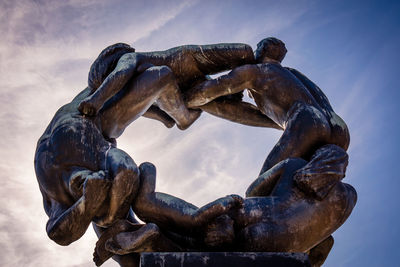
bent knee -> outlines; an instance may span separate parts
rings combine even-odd
[[[48,221],[47,226],[47,234],[49,238],[59,245],[63,246],[67,246],[78,239],[80,238],[74,235],[74,233],[71,234],[69,231],[68,233],[61,231],[57,226],[56,228],[53,224],[50,228],[49,225],[49,224],[53,223],[52,221]]]

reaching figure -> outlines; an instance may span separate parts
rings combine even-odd
[[[164,66],[154,66],[143,70],[123,93],[112,98],[96,116],[90,117],[81,114],[78,110],[78,105],[92,93],[90,87],[84,90],[69,103],[59,109],[38,142],[35,157],[35,171],[43,197],[45,210],[49,217],[46,229],[49,237],[59,244],[67,245],[81,237],[85,232],[91,221],[95,222],[97,226],[106,227],[119,219],[125,219],[128,215],[132,201],[136,195],[139,185],[139,170],[129,155],[117,148],[115,138],[119,137],[127,126],[138,117],[146,112],[155,100],[154,96],[169,90],[170,81],[174,78],[168,68]],[[99,58],[92,67],[88,80],[94,80],[99,77],[104,76],[109,66],[130,48],[122,44],[117,44],[103,51]],[[137,92],[142,92],[141,96],[137,97]]]
[[[180,129],[186,129],[199,117],[201,110],[197,109],[187,109],[184,102],[183,93],[189,88],[198,83],[207,79],[206,75],[213,74],[245,64],[254,62],[253,50],[248,45],[242,44],[189,45],[172,48],[166,51],[150,52],[133,52],[134,49],[124,44],[115,44],[105,49],[91,67],[89,78],[89,87],[92,93],[80,102],[79,109],[84,115],[94,116],[108,106],[108,102],[114,98],[127,98],[125,92],[130,91],[130,98],[135,99],[143,104],[116,109],[123,116],[130,118],[142,115],[160,120],[165,123],[166,114],[172,118]],[[204,110],[214,115],[249,125],[279,128],[275,123],[255,108],[244,102],[236,101],[241,108],[241,116],[230,114],[232,102],[228,101],[219,101],[217,106],[212,104],[204,106]],[[148,91],[141,91],[135,88],[137,78],[140,73],[153,66],[159,66],[161,71],[159,75],[165,77],[163,90],[159,88],[153,88]],[[103,132],[106,136],[111,137],[119,134],[119,128],[111,132]],[[149,112],[140,115],[138,110],[142,111],[150,108]],[[141,99],[146,97],[152,100],[142,103]],[[124,101],[130,103],[134,101],[129,99]],[[154,103],[153,107],[147,103]],[[120,128],[126,128],[123,124]],[[114,117],[115,113],[109,116]],[[138,115],[133,116],[134,112]],[[127,120],[126,124],[131,123]]]
[[[90,223],[94,221],[100,226],[108,226],[116,220],[126,218],[133,198],[137,191],[139,184],[139,171],[135,163],[126,153],[115,146],[115,140],[108,140],[100,133],[103,126],[93,118],[86,118],[80,114],[77,108],[80,101],[90,92],[86,88],[70,103],[60,108],[38,142],[35,157],[35,170],[40,189],[43,196],[43,202],[45,210],[49,218],[46,229],[50,238],[60,245],[67,245],[78,239],[84,234]]]
[[[137,194],[140,182],[139,175],[139,170],[130,156],[123,151],[117,148],[115,138],[119,137],[127,126],[139,116],[145,113],[154,101],[154,97],[147,95],[155,91],[162,92],[168,89],[168,81],[172,76],[167,67],[151,67],[145,70],[136,77],[132,91],[126,90],[123,97],[112,98],[96,117],[89,117],[81,114],[77,109],[80,102],[91,94],[91,90],[87,87],[69,103],[59,109],[38,142],[35,157],[35,170],[43,200],[44,209],[49,217],[46,228],[48,236],[57,243],[61,245],[67,245],[79,239],[86,231],[89,225],[93,220],[96,231],[100,233],[112,224],[121,219],[128,219],[135,222],[130,212],[132,202]],[[134,97],[137,91],[148,92],[139,98]]]
[[[283,135],[268,156],[260,172],[261,174],[282,160],[291,157],[300,157],[308,160],[317,148],[325,144],[335,144],[347,150],[350,138],[346,124],[333,110],[327,98],[319,88],[305,76],[296,70],[282,67],[280,63],[283,59],[287,51],[283,42],[275,38],[266,38],[259,43],[255,52],[255,57],[257,64],[240,66],[234,69],[229,73],[215,79],[206,81],[198,85],[186,92],[187,107],[196,107],[206,104],[219,97],[236,93],[247,88],[261,112],[267,116],[284,129]]]
[[[142,115],[159,119],[169,126],[172,122],[167,115],[152,105],[159,95],[169,91],[172,84],[176,83],[174,76],[167,66],[147,66],[120,92],[111,98],[107,102],[96,116],[87,116],[78,112],[78,107],[82,101],[91,95],[92,91],[89,87],[80,93],[69,103],[59,109],[38,142],[35,154],[35,170],[43,200],[44,209],[49,217],[46,228],[49,237],[60,245],[67,245],[79,239],[85,232],[92,220],[95,224],[95,229],[99,233],[120,219],[128,219],[135,222],[130,212],[132,202],[136,196],[140,184],[139,170],[132,158],[123,151],[117,148],[115,138],[119,137],[130,123]],[[89,77],[90,82],[107,76],[110,68],[124,54],[133,49],[123,44],[117,44],[104,50],[92,67]]]
[[[291,158],[283,160],[257,178],[247,189],[246,198],[242,199],[238,196],[230,196],[216,200],[200,208],[194,206],[178,198],[155,191],[155,168],[152,164],[146,163],[140,165],[141,186],[133,206],[140,219],[150,224],[148,227],[137,229],[114,231],[112,235],[105,236],[101,243],[107,250],[120,255],[143,251],[150,246],[149,244],[166,240],[165,236],[160,236],[160,231],[167,235],[172,231],[180,235],[205,238],[205,243],[199,242],[196,250],[207,251],[214,248],[213,242],[217,241],[224,251],[309,252],[311,262],[321,264],[326,258],[333,243],[332,233],[346,221],[356,203],[357,195],[353,187],[340,181],[344,178],[349,156],[343,149],[335,145],[325,145],[317,150],[308,162],[299,158]],[[173,251],[169,245],[157,251]],[[177,243],[173,249],[180,245],[179,240],[175,239]],[[214,240],[207,238],[213,235]],[[156,229],[152,223],[158,224]],[[199,229],[206,232],[198,233]],[[232,234],[232,238],[225,237]],[[219,213],[223,216],[216,217]]]
[[[356,203],[357,195],[353,187],[340,181],[344,178],[348,161],[348,155],[343,149],[335,145],[326,145],[316,150],[308,162],[299,158],[290,158],[280,162],[262,174],[251,184],[247,190],[242,210],[232,215],[237,227],[241,229],[237,233],[237,243],[241,250],[248,251],[267,251],[308,252],[312,266],[320,266],[327,256],[333,243],[332,233],[342,225],[351,213]]]

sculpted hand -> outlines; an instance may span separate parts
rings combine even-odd
[[[106,178],[106,175],[104,171],[99,171],[97,172],[93,172],[92,174],[88,175],[84,183],[83,191],[83,195],[86,201],[90,208],[99,208],[106,198],[109,190],[111,186],[112,182]]]

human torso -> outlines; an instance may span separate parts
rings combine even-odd
[[[284,128],[288,119],[288,112],[296,102],[302,102],[320,109],[319,105],[301,82],[289,71],[281,66],[279,63],[265,63],[261,64],[258,64],[258,74],[256,79],[252,83],[250,90],[257,105],[261,111],[279,125]]]
[[[313,247],[334,232],[347,218],[350,214],[355,204],[356,193],[352,187],[346,184],[339,182],[331,191],[326,198],[321,201],[306,196],[298,188],[294,186],[289,190],[286,196],[275,196],[249,198],[245,199],[244,206],[235,222],[244,230],[241,234],[246,233],[245,229],[262,225],[266,231],[260,234],[264,236],[265,243],[256,245],[265,251],[305,251]],[[244,237],[245,242],[251,242],[251,239]],[[251,245],[242,244],[246,247],[252,247],[255,245]]]
[[[193,84],[205,79],[205,75],[214,74],[245,64],[252,63],[254,59],[251,48],[247,45],[243,44],[214,44],[210,45],[189,45],[181,46],[162,51],[138,53],[144,57],[143,60],[157,66],[165,65],[171,69],[177,81],[179,88],[184,91],[192,86]]]
[[[39,140],[35,155],[35,168],[38,181],[43,193],[49,194],[49,197],[55,199],[61,202],[74,201],[69,191],[69,175],[75,167],[96,171],[100,169],[104,169],[104,159],[105,153],[112,144],[104,139],[95,120],[82,116],[77,109],[77,104],[80,100],[74,101],[60,108],[57,112],[42,136]]]

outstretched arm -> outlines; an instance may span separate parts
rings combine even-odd
[[[205,81],[188,90],[185,95],[186,99],[186,103],[189,108],[196,108],[204,105],[221,96],[237,93],[251,86],[252,82],[257,78],[258,70],[257,65],[245,65],[236,68],[229,73],[225,75],[219,77],[215,79]]]
[[[261,127],[275,128],[276,129],[281,130],[283,129],[268,117],[260,112],[260,110],[252,104],[238,100],[231,100],[225,99],[221,100],[217,99],[199,107],[201,109],[206,112],[218,117],[234,122],[250,126]]]
[[[255,63],[254,54],[252,49],[249,45],[238,43],[221,43],[219,44],[215,44],[195,46],[192,45],[188,46],[183,46],[183,48],[189,49],[197,63],[197,66],[203,74],[213,74],[232,69],[238,66]]]
[[[103,106],[108,99],[109,99],[122,89],[131,77],[137,72],[137,68],[139,63],[137,54],[133,53],[127,53],[120,58],[115,69],[111,72],[96,91],[92,94],[83,100],[78,107],[79,111],[86,115],[91,116],[95,116],[97,113]]]
[[[286,161],[281,161],[281,162],[277,164],[271,168],[267,171],[263,173],[250,185],[246,191],[246,197],[252,197],[269,196],[272,191],[279,180],[284,170],[285,165]]]
[[[221,198],[204,206],[205,207],[199,208],[183,200],[173,196],[155,191],[156,170],[153,164],[149,163],[140,164],[140,168],[141,187],[133,204],[133,209],[138,217],[147,223],[155,223],[161,228],[166,228],[178,233],[191,234],[201,231],[203,226],[220,215],[227,214],[231,209],[236,207],[241,204],[242,200],[239,196],[232,195]]]

